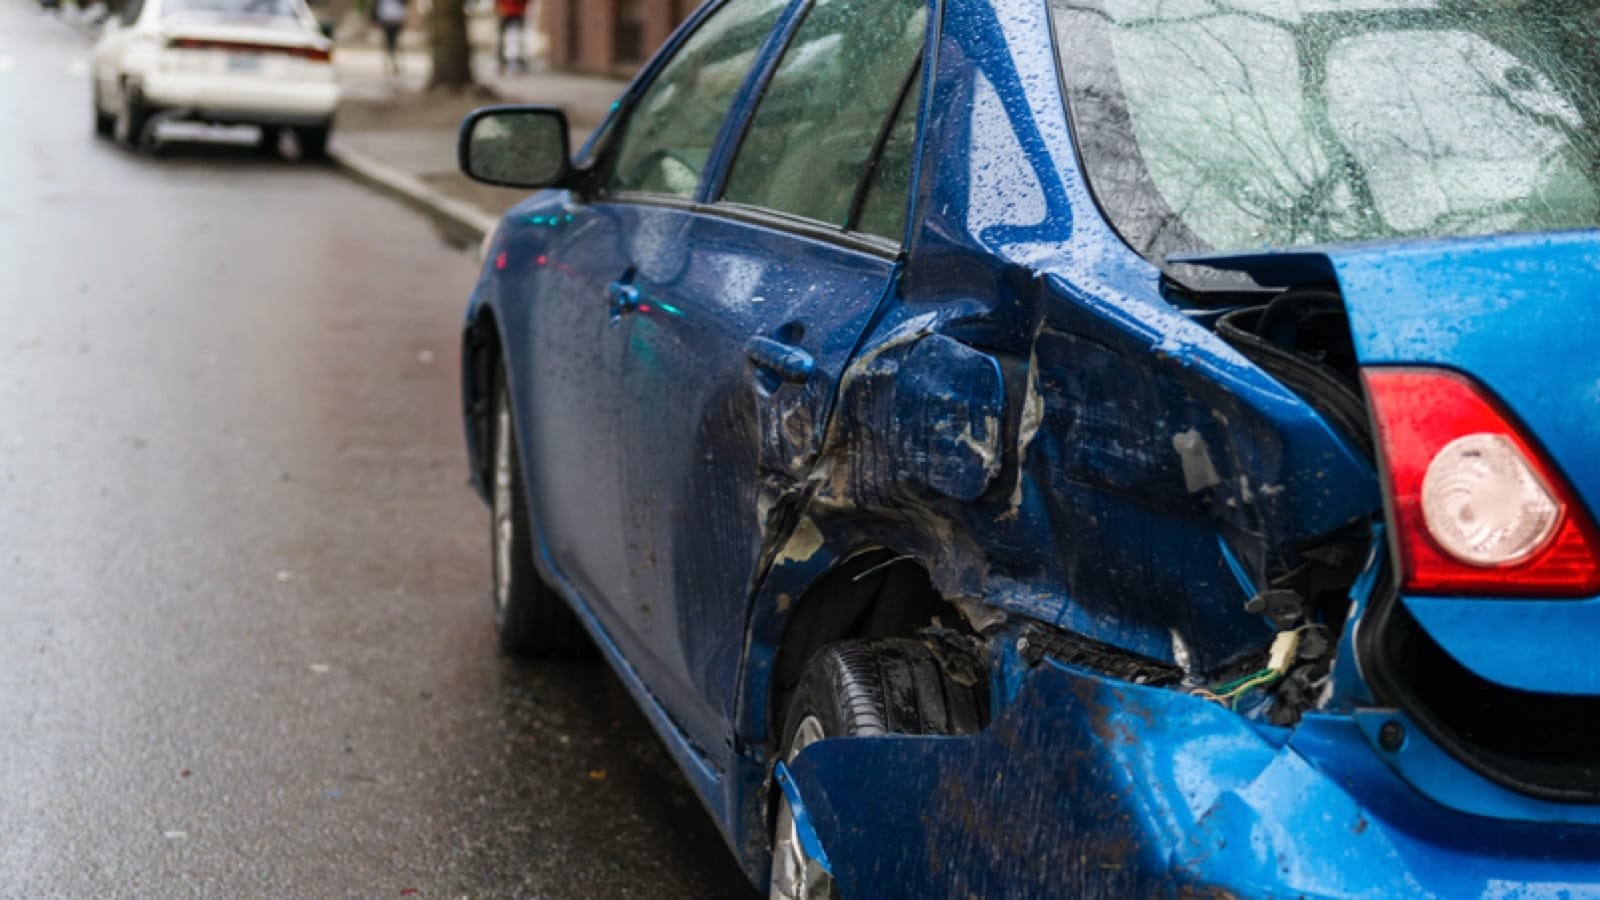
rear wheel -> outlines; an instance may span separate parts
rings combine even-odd
[[[780,757],[790,763],[805,746],[825,738],[895,734],[971,734],[981,729],[984,704],[982,680],[968,685],[951,677],[925,642],[909,639],[841,641],[823,648],[810,660],[791,698],[785,720]],[[773,853],[769,900],[815,900],[839,896],[834,881],[802,846],[788,797],[780,790],[772,837]]]
[[[277,157],[281,138],[281,130],[275,126],[259,126],[259,131],[255,147],[258,154],[268,157]]]
[[[496,629],[502,649],[511,654],[544,657],[573,657],[583,655],[592,647],[580,621],[562,599],[542,581],[533,562],[527,503],[504,364],[498,368],[495,384],[492,447],[491,537],[493,552],[493,594]]]
[[[327,155],[327,144],[331,127],[325,124],[317,126],[297,128],[296,135],[301,160],[314,161],[325,159]]]

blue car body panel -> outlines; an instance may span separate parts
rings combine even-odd
[[[1543,802],[1506,789],[1456,761],[1401,712],[1378,703],[1356,653],[1357,633],[1386,585],[1378,472],[1366,454],[1308,403],[1216,335],[1216,313],[1165,290],[1159,268],[1130,250],[1101,215],[1078,164],[1042,0],[934,1],[924,62],[913,209],[901,251],[819,238],[714,202],[726,163],[805,1],[795,0],[731,111],[694,204],[585,201],[563,190],[538,193],[505,217],[468,310],[462,374],[475,479],[483,491],[481,355],[497,351],[509,370],[525,470],[537,485],[531,522],[541,574],[569,600],[684,769],[753,881],[765,884],[775,662],[809,588],[864,551],[915,558],[940,594],[991,624],[994,720],[978,736],[824,740],[793,760],[792,782],[846,895],[1141,895],[1216,888],[1248,895],[1600,896],[1600,807]],[[1526,424],[1592,510],[1600,496],[1600,466],[1588,454],[1599,373],[1592,343],[1600,238],[1589,233],[1305,249],[1206,258],[1276,284],[1338,287],[1364,365],[1439,365],[1472,373]],[[1355,584],[1327,698],[1295,728],[1278,728],[1171,688],[1140,687],[1054,661],[1025,661],[1017,622],[1039,622],[1188,675],[1237,664],[1272,640],[1273,626],[1243,608],[1297,547],[1338,532],[1375,547]],[[1543,601],[1401,597],[1431,637],[1476,675],[1511,688],[1600,696],[1600,672],[1585,646],[1600,624],[1600,600]],[[624,115],[657,66],[643,70],[613,115]],[[1395,749],[1378,736],[1391,723],[1408,737]]]
[[[1187,896],[1220,892],[1234,896],[1578,897],[1600,895],[1600,833],[1591,824],[1535,825],[1444,809],[1419,795],[1397,776],[1358,721],[1343,716],[1309,715],[1293,732],[1254,725],[1216,705],[1172,691],[1128,685],[1048,662],[1024,676],[1019,693],[983,734],[971,738],[907,737],[819,742],[804,750],[789,767],[845,896],[877,896],[890,884],[894,896]],[[899,786],[895,803],[860,803],[888,779]]]
[[[1590,451],[1600,442],[1600,420],[1587,413],[1600,397],[1600,356],[1593,349],[1600,327],[1600,235],[1582,232],[1375,244],[1337,248],[1310,248],[1264,254],[1200,257],[1220,267],[1238,268],[1275,283],[1336,283],[1348,307],[1355,346],[1363,364],[1433,366],[1467,373],[1499,400],[1572,487],[1586,510],[1600,509],[1600,458]],[[1600,696],[1600,672],[1587,649],[1600,621],[1600,599],[1553,600],[1405,597],[1406,606],[1435,640],[1466,668],[1488,680],[1517,690]]]

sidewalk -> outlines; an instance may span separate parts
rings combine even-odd
[[[424,47],[404,47],[399,77],[386,75],[384,56],[375,36],[341,43],[334,56],[345,92],[329,149],[335,162],[356,177],[407,202],[433,217],[451,241],[474,247],[505,210],[528,195],[527,191],[495,188],[473,182],[458,172],[456,152],[459,120],[473,108],[496,103],[536,103],[561,107],[568,114],[574,149],[582,145],[626,85],[620,80],[539,70],[543,58],[535,56],[532,73],[498,74],[493,53],[493,32],[474,19],[470,29],[475,45],[474,67],[480,91],[459,95],[424,91],[431,61]]]

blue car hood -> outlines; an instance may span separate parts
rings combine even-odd
[[[1600,231],[1403,242],[1184,257],[1183,261],[1249,273],[1260,283],[1287,287],[1336,284],[1347,306],[1356,353],[1364,366],[1417,365],[1450,368],[1470,375],[1501,400],[1575,490],[1592,517],[1600,503],[1600,385]],[[1491,681],[1513,688],[1572,694],[1600,694],[1600,667],[1592,663],[1593,635],[1600,634],[1600,599],[1545,601],[1407,597],[1405,603],[1431,636],[1463,665]]]

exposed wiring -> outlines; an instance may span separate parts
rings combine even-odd
[[[1271,669],[1263,669],[1245,675],[1234,680],[1210,689],[1214,693],[1223,697],[1227,696],[1233,691],[1243,685],[1271,673]]]
[[[1268,684],[1280,678],[1281,674],[1270,669],[1263,669],[1213,688],[1197,688],[1190,691],[1191,695],[1232,708],[1239,697],[1256,687]]]
[[[1326,632],[1326,625],[1313,623],[1278,633],[1269,652],[1269,666],[1217,686],[1208,688],[1197,688],[1190,691],[1191,695],[1234,708],[1240,698],[1252,690],[1270,685],[1285,677],[1298,660],[1299,643],[1303,635],[1314,630]]]
[[[1266,686],[1276,681],[1282,677],[1277,671],[1263,670],[1258,676],[1221,695],[1230,709],[1235,708],[1239,698],[1254,688]]]

